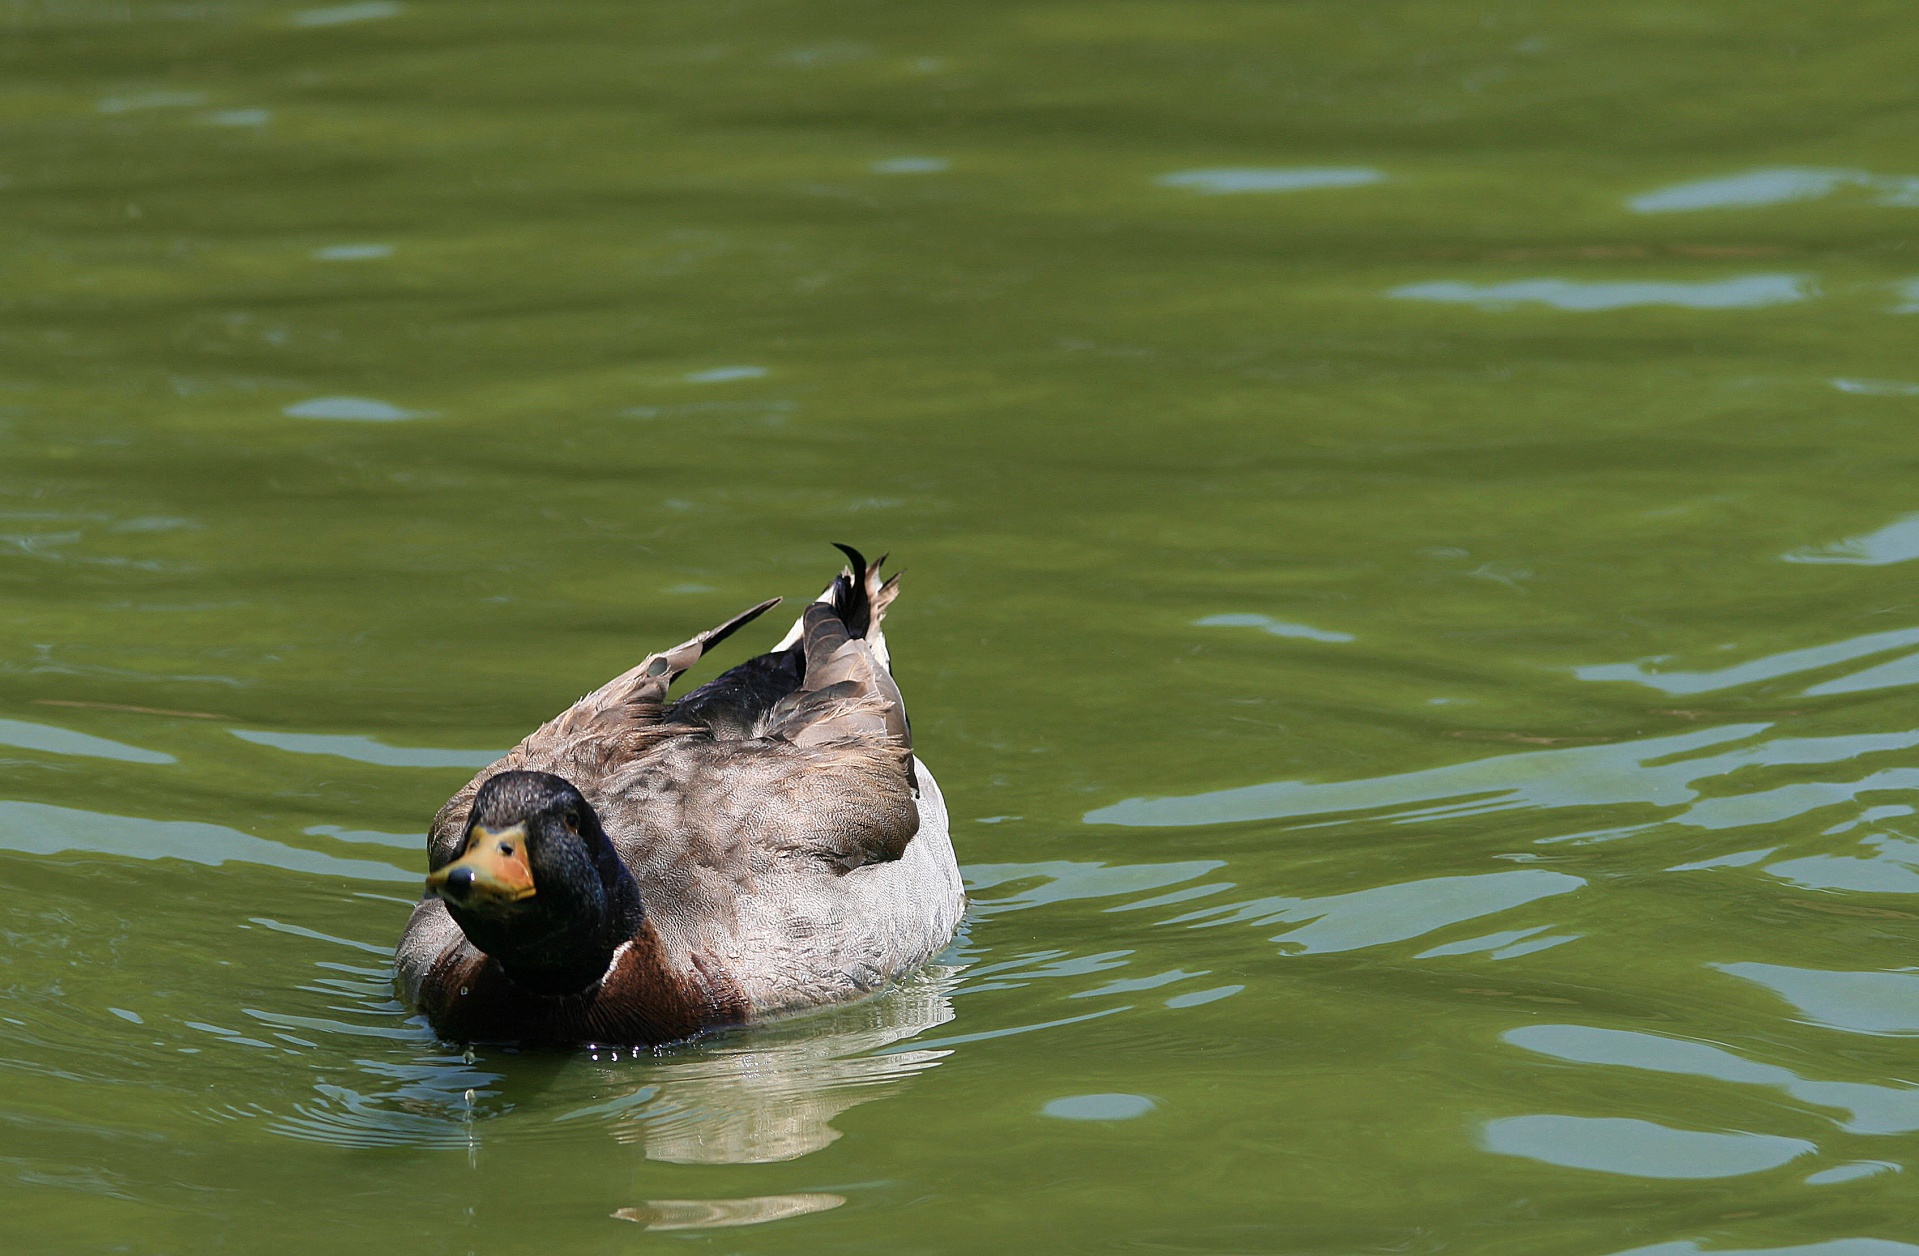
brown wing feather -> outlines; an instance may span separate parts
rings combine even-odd
[[[662,743],[607,783],[603,823],[638,880],[649,911],[664,909],[702,920],[727,912],[731,899],[763,878],[815,871],[844,872],[866,864],[898,858],[918,828],[919,814],[896,754],[862,742],[806,747],[776,740],[718,741],[696,734]]]
[[[813,603],[804,615],[804,682],[767,714],[762,736],[719,740],[708,727],[663,719],[666,687],[707,649],[774,604],[770,601],[639,664],[549,721],[461,789],[436,815],[429,838],[429,863],[436,869],[458,855],[470,802],[484,779],[506,770],[547,770],[572,782],[601,815],[602,824],[639,881],[649,909],[697,920],[726,913],[743,880],[808,865],[837,872],[899,858],[919,826],[909,728],[899,690],[864,639],[852,637],[832,606]]]
[[[580,700],[557,720],[562,724],[589,723],[610,716],[617,719],[632,719],[637,708],[656,719],[670,685],[713,647],[782,601],[773,597],[668,650],[649,655],[642,662]]]
[[[765,735],[801,745],[820,745],[848,739],[879,738],[910,755],[912,742],[902,697],[888,670],[880,664],[867,640],[853,637],[833,609],[823,603],[812,603],[803,616],[803,639],[806,661],[803,687],[774,707]]]
[[[534,770],[555,773],[574,783],[598,810],[602,805],[595,786],[621,763],[629,762],[665,739],[691,731],[662,721],[665,695],[672,682],[715,646],[780,602],[773,597],[668,650],[648,655],[641,663],[593,691],[531,733],[501,759],[481,771],[441,807],[430,826],[428,840],[429,868],[435,870],[455,858],[463,843],[464,820],[474,795],[485,779],[507,770]]]

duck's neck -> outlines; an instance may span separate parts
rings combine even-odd
[[[549,996],[563,996],[581,993],[596,984],[607,972],[620,945],[630,940],[642,925],[644,914],[637,885],[622,866],[617,876],[598,898],[598,911],[567,913],[555,928],[534,936],[520,929],[480,947],[492,957],[515,985],[532,993]]]

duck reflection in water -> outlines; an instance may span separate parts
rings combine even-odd
[[[835,1208],[847,1202],[845,1197],[837,1194],[817,1192],[774,1195],[718,1200],[651,1200],[644,1207],[618,1209],[612,1215],[617,1219],[635,1222],[655,1231],[726,1228],[765,1223]]]
[[[792,1160],[824,1148],[841,1136],[830,1122],[849,1108],[894,1094],[905,1079],[935,1066],[949,1050],[888,1048],[954,1019],[950,994],[959,970],[937,966],[906,984],[867,1002],[743,1031],[679,1057],[666,1057],[645,1072],[647,1085],[634,1095],[642,1105],[625,1109],[611,1127],[618,1142],[643,1146],[648,1159],[689,1164],[753,1164]]]
[[[938,1064],[950,1051],[900,1045],[955,1018],[951,997],[960,969],[936,963],[871,1000],[715,1034],[671,1048],[566,1052],[472,1049],[451,1057],[421,1034],[430,1053],[403,1064],[369,1060],[365,1066],[383,1084],[363,1092],[327,1079],[312,1097],[272,1123],[280,1135],[339,1146],[462,1149],[475,1155],[483,1144],[502,1147],[530,1138],[599,1138],[601,1129],[653,1160],[703,1164],[755,1164],[795,1159],[828,1146],[840,1136],[830,1122],[854,1106],[897,1093],[903,1081]],[[552,1099],[554,1092],[598,1094],[596,1101],[564,1109]],[[634,1213],[628,1220],[660,1221]]]

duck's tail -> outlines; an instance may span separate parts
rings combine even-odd
[[[898,595],[899,572],[883,580],[879,571],[887,560],[886,555],[869,564],[859,551],[847,545],[834,543],[850,563],[838,574],[816,601],[831,606],[851,637],[865,639],[879,662],[890,672],[890,657],[882,628],[884,613]],[[774,649],[783,650],[801,641],[804,634],[803,614]]]

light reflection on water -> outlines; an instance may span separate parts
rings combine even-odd
[[[1835,378],[1831,382],[1839,391],[1856,395],[1895,397],[1919,396],[1919,385],[1904,381],[1849,378]]]
[[[1919,1035],[1919,976],[1904,972],[1817,970],[1754,962],[1719,964],[1721,970],[1771,989],[1812,1022],[1848,1032],[1872,1035]]]
[[[205,92],[157,89],[102,98],[96,107],[102,114],[116,114],[157,109],[186,108],[198,107],[208,102],[208,96]]]
[[[1706,1246],[1691,1240],[1677,1241],[1646,1246],[1620,1252],[1616,1256],[1915,1256],[1919,1251],[1919,1245],[1890,1240],[1860,1237],[1846,1237],[1799,1245],[1738,1249]]]
[[[1900,628],[1871,633],[1826,644],[1799,648],[1713,670],[1657,669],[1646,663],[1589,665],[1573,669],[1579,679],[1593,681],[1629,681],[1675,695],[1709,693],[1834,667],[1919,643],[1919,628]],[[1878,669],[1867,669],[1827,683],[1848,682],[1859,688],[1874,686],[1858,684],[1861,677],[1871,675]],[[1788,561],[1819,561],[1824,559],[1787,556]],[[1903,533],[1890,543],[1903,544]],[[1862,552],[1873,552],[1862,545]]]
[[[1571,1025],[1530,1025],[1508,1030],[1501,1038],[1508,1043],[1565,1061],[1705,1077],[1736,1084],[1774,1087],[1811,1106],[1845,1111],[1839,1127],[1856,1132],[1885,1135],[1919,1131],[1919,1087],[1807,1080],[1780,1066],[1757,1063],[1710,1044],[1683,1041],[1646,1033]]]
[[[1637,307],[1662,306],[1702,310],[1753,309],[1803,301],[1816,294],[1810,282],[1800,275],[1761,274],[1718,280],[1686,281],[1574,281],[1551,277],[1484,284],[1461,281],[1437,281],[1404,285],[1390,290],[1386,295],[1399,299],[1475,305],[1493,310],[1534,303],[1570,312],[1598,312]]]
[[[413,880],[413,875],[388,863],[346,858],[278,843],[219,825],[196,821],[162,820],[113,815],[35,802],[0,800],[0,850],[43,856],[106,855],[146,860],[172,859],[217,867],[230,861],[264,865],[289,871],[360,880],[391,881]]]
[[[874,162],[870,168],[876,173],[897,175],[904,174],[921,174],[944,173],[952,167],[949,159],[932,157],[901,157]]]
[[[1708,1132],[1674,1129],[1652,1122],[1634,1119],[1541,1115],[1503,1118],[1488,1122],[1482,1134],[1488,1150],[1571,1168],[1653,1179],[1700,1179],[1738,1176],[1774,1169],[1817,1150],[1807,1141],[1760,1134]]]
[[[42,751],[64,756],[80,756],[147,764],[171,764],[177,760],[171,755],[60,728],[25,721],[0,719],[0,745]]]
[[[295,12],[289,20],[294,27],[323,28],[400,16],[406,7],[395,0],[361,0],[361,2],[305,9]]]
[[[506,750],[455,750],[421,747],[394,747],[367,736],[348,734],[313,734],[241,729],[227,730],[241,740],[297,754],[333,756],[381,766],[419,768],[478,768],[487,766],[506,754]]]
[[[1222,168],[1179,171],[1159,176],[1155,181],[1162,186],[1188,189],[1209,195],[1274,193],[1326,188],[1354,187],[1380,182],[1386,176],[1377,169],[1357,167],[1299,168]]]
[[[1229,613],[1207,616],[1194,621],[1194,626],[1213,627],[1254,627],[1271,635],[1339,644],[1356,640],[1352,634],[1317,628],[1307,625],[1277,620],[1263,614],[1251,613]]]
[[[1795,551],[1784,556],[1786,561],[1799,563],[1880,566],[1909,561],[1919,557],[1919,515],[1907,515],[1870,533],[1837,541],[1815,549]],[[1868,381],[1836,380],[1836,384],[1846,391],[1879,395],[1905,395],[1919,392],[1919,386]]]
[[[1387,811],[1395,823],[1524,807],[1555,810],[1632,803],[1670,808],[1698,797],[1694,782],[1782,754],[1753,741],[1769,728],[1763,724],[1737,724],[1608,745],[1522,752],[1372,779],[1318,783],[1282,781],[1180,797],[1131,799],[1087,813],[1087,823],[1153,827],[1226,824],[1364,811]],[[1868,747],[1850,743],[1804,749],[1811,762],[1830,762],[1868,748],[1893,749],[1919,743],[1919,733],[1891,735]],[[1747,743],[1743,748],[1702,758],[1682,758],[1729,743]]]
[[[1627,203],[1635,212],[1647,214],[1758,207],[1823,198],[1846,186],[1871,190],[1876,204],[1896,206],[1919,206],[1919,176],[1881,176],[1854,169],[1789,168],[1755,169],[1738,175],[1685,182],[1633,197]]]
[[[379,399],[347,396],[331,396],[314,398],[286,406],[282,412],[288,417],[327,420],[371,422],[392,422],[430,416],[430,412],[409,410]]]
[[[321,247],[313,251],[312,255],[315,260],[328,261],[361,261],[386,259],[394,254],[394,246],[382,243],[356,243]]]

